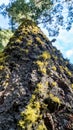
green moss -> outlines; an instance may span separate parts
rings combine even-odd
[[[38,37],[36,37],[36,41],[42,45],[45,43]]]
[[[33,25],[32,31],[35,35],[36,34],[39,32],[39,28],[38,27]]]
[[[46,69],[48,62],[44,62],[44,61],[37,60],[36,63],[38,66],[39,70],[42,74],[46,74]]]
[[[63,72],[64,72],[63,67],[64,66],[58,66],[60,67],[60,71]]]
[[[39,60],[36,61],[37,64],[40,68],[44,66],[44,62],[43,62]]]
[[[8,78],[10,77],[8,73],[5,77],[6,79],[10,79]]]
[[[27,54],[29,53],[29,50],[28,49],[24,49],[24,53]]]
[[[46,72],[46,68],[43,68],[41,71],[42,74],[46,74],[47,70]]]
[[[3,64],[5,61],[6,56],[5,55],[3,52],[0,52],[0,64]]]
[[[44,60],[50,59],[51,58],[50,54],[46,51],[44,51],[41,56],[43,59]]]
[[[19,125],[23,130],[25,128],[25,124],[24,120],[19,120],[18,126]]]
[[[58,59],[58,57],[54,55],[52,55],[53,59],[56,60]]]
[[[26,107],[25,111],[22,112],[21,115],[23,118],[24,119],[19,121],[19,125],[21,128],[25,128],[23,127],[27,128],[27,123],[29,127],[33,125],[37,120],[39,116],[40,112],[39,107],[40,109],[40,103],[38,102],[33,102],[35,103],[31,103]],[[28,128],[28,130],[29,130],[29,129]]]
[[[36,130],[47,130],[47,129],[44,124],[44,122],[40,123],[42,124],[39,124]]]
[[[64,67],[65,72],[69,75],[67,76],[71,76],[72,75],[70,71],[69,71],[67,67]]]
[[[33,101],[37,98],[36,97],[33,93],[32,96],[30,100],[30,102],[35,102]]]
[[[32,40],[28,40],[27,42],[27,46],[30,46],[32,44]]]
[[[53,82],[51,83],[52,87],[58,86],[57,85],[57,83],[55,82]]]
[[[73,84],[71,84],[71,88],[73,89]]]
[[[42,83],[40,81],[37,85],[38,89],[42,89],[43,87]]]
[[[4,68],[4,66],[2,64],[0,67],[0,70],[3,70]]]
[[[54,66],[52,66],[52,70],[56,71],[56,67]]]
[[[52,94],[50,92],[50,96],[49,94],[51,100],[54,102],[59,104],[60,106],[61,102],[60,99]]]
[[[37,110],[32,108],[31,105],[28,105],[24,113],[21,113],[22,117],[24,114],[26,122],[32,122],[33,123],[37,120],[38,116]]]
[[[20,43],[21,43],[21,40],[20,39],[16,39],[15,42]]]
[[[21,118],[23,119],[19,120],[18,124],[21,129],[33,130],[32,129],[32,127],[34,124],[35,126],[38,121],[38,119],[42,121],[42,115],[40,114],[41,102],[38,100],[37,93],[39,97],[41,91],[41,94],[43,94],[43,91],[42,91],[44,87],[42,83],[40,81],[38,84],[37,82],[36,88],[33,94],[32,95],[28,105],[27,106],[24,111],[21,112]],[[36,130],[47,130],[43,122],[41,123],[43,124],[39,124],[36,126]],[[47,108],[47,105],[44,104],[43,107],[43,109]],[[46,81],[46,86],[48,84]]]
[[[3,82],[3,86],[6,88],[9,84],[10,83],[6,80],[7,81]]]
[[[33,124],[35,124],[35,123],[38,119],[40,116],[40,102],[35,100],[36,98],[34,94],[33,94],[31,98],[29,103],[26,108],[22,113],[21,111],[21,115],[22,119],[20,121],[19,119],[18,125],[22,128],[24,128],[28,130],[31,129]],[[28,124],[28,125],[27,126],[27,124]]]

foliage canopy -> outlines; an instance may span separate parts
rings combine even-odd
[[[70,30],[73,22],[73,1],[71,0],[10,0],[10,3],[6,6],[0,6],[3,7],[3,11],[0,13],[5,14],[7,14],[9,16],[11,24],[11,26],[14,26],[14,29],[15,27],[14,25],[17,23],[20,24],[23,20],[25,18],[30,19],[34,21],[38,24],[41,24],[47,29],[50,36],[57,36],[59,33],[59,31],[61,27],[67,30],[68,31]]]
[[[23,22],[24,19],[30,19],[35,22],[36,22],[38,26],[43,25],[48,31],[49,36],[58,36],[60,28],[63,28],[67,30],[68,32],[71,29],[73,21],[73,1],[71,0],[9,0],[9,4],[8,5],[4,5],[4,4],[0,6],[0,13],[5,16],[7,15],[8,16],[10,21],[9,25],[11,30],[12,30],[13,33],[20,23]],[[2,31],[1,29],[0,34],[1,38],[0,39],[0,48],[3,49],[3,40],[6,41],[6,37],[10,37],[9,36],[5,36],[5,32],[4,34],[3,32],[4,30]],[[8,31],[6,34],[7,35],[8,35]],[[7,39],[8,41],[8,38]]]

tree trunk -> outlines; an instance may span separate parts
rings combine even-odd
[[[25,20],[19,27],[16,31],[14,35],[10,40],[7,46],[4,51],[0,55],[0,130],[32,130],[63,130],[67,129],[72,130],[73,128],[73,91],[71,86],[73,86],[72,79],[73,78],[72,73],[67,67],[67,64],[62,56],[52,44],[48,39],[37,26],[36,24],[29,20]]]

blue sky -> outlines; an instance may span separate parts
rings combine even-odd
[[[52,44],[57,47],[62,53],[64,57],[69,59],[72,64],[73,62],[73,25],[70,31],[62,30],[61,28],[59,35],[56,39],[57,39],[55,43]],[[0,16],[0,27],[5,28],[9,27],[8,26],[8,18],[4,18],[1,14]],[[3,3],[8,4],[9,0],[0,0],[0,5]],[[47,36],[48,36],[48,35],[47,31],[44,31],[44,29],[42,29]],[[51,39],[51,38],[52,37],[48,38]]]
[[[5,28],[9,27],[8,26],[8,23],[9,21],[7,17],[5,19],[1,14],[0,16],[0,27]],[[7,5],[9,2],[9,0],[0,0],[0,5],[4,3],[5,4]]]
[[[9,3],[9,0],[0,0],[0,5],[4,3],[7,4]]]
[[[58,48],[56,49],[59,49],[63,55],[65,57],[63,58],[68,58],[72,64],[73,62],[73,25],[70,31],[63,30],[61,29],[58,37],[56,37],[56,42],[55,42],[52,44]],[[45,32],[48,37],[48,32],[43,29],[42,28],[43,32]],[[53,39],[51,36],[49,39]]]
[[[60,33],[58,37],[57,36],[57,41],[54,43],[53,44],[59,49],[60,49],[64,56],[66,58],[70,59],[71,63],[73,63],[73,25],[70,31],[62,30],[60,30]]]

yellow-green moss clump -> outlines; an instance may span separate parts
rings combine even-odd
[[[60,71],[63,72],[64,72],[63,67],[64,66],[58,66],[60,67]]]
[[[52,70],[56,71],[56,67],[54,66],[52,66]]]
[[[42,74],[46,74],[46,68],[44,68],[41,70]]]
[[[37,34],[40,30],[39,29],[34,22],[30,21],[32,20],[25,19],[24,21],[19,28],[20,29],[24,30],[22,31],[26,33],[28,31],[29,32],[33,32],[31,33]]]
[[[0,52],[0,64],[4,62],[5,60],[5,56],[3,52]],[[1,68],[2,68],[2,67],[1,66]]]
[[[40,123],[36,130],[47,130],[47,129],[44,124],[42,121],[41,125]]]
[[[73,84],[71,84],[71,88],[73,89]]]
[[[64,68],[65,72],[69,75],[67,76],[71,76],[72,75],[70,71],[69,71],[67,67]]]
[[[6,80],[7,81],[3,82],[3,86],[6,88],[8,86],[9,82]]]
[[[44,62],[44,61],[37,60],[36,63],[38,65],[38,69],[42,74],[46,74],[46,69],[48,62]]]
[[[16,41],[14,42],[21,43],[21,39],[16,39]]]
[[[27,55],[29,51],[30,50],[26,49],[24,51]]]
[[[38,100],[37,94],[39,97],[39,95],[44,93],[42,91],[44,87],[42,83],[40,81],[38,84],[37,82],[36,88],[33,94],[32,95],[28,105],[27,106],[24,111],[21,112],[21,117],[22,117],[20,121],[19,119],[18,125],[20,128],[26,130],[24,129],[31,130],[32,130],[32,126],[35,125],[36,126],[36,130],[48,130],[46,128],[42,119],[42,115],[40,113],[41,104],[40,100]],[[38,123],[38,120],[42,121],[43,122]],[[47,107],[47,105],[45,105],[46,109]],[[47,82],[46,84],[48,84]],[[42,106],[44,107],[44,105]],[[40,92],[42,93],[39,93]]]
[[[56,60],[58,59],[58,57],[54,55],[52,55],[53,59]]]
[[[44,62],[43,62],[39,60],[36,61],[37,64],[40,68],[44,66]]]
[[[40,106],[39,102],[35,102],[33,105],[32,103],[27,106],[25,110],[25,111],[22,112],[21,115],[23,119],[22,118],[19,122],[19,126],[22,128],[26,128],[25,129],[29,130],[29,127],[31,129],[33,124],[37,121],[39,116],[40,112],[39,108]]]
[[[32,40],[28,40],[27,42],[27,46],[33,45],[32,44]]]
[[[10,79],[8,78],[10,77],[8,73],[5,77],[6,79]]]
[[[42,83],[40,81],[38,84],[37,82],[36,88],[34,92],[34,93],[36,96],[42,94],[43,88],[44,87]]]
[[[58,86],[57,85],[57,83],[55,82],[53,82],[51,83],[52,87]]]
[[[43,59],[44,60],[50,59],[51,58],[50,54],[46,51],[44,51],[41,56]]]
[[[41,82],[37,84],[38,89],[42,89],[43,87],[42,83]]]
[[[38,37],[36,37],[36,41],[42,45],[45,43]]]
[[[35,124],[39,117],[40,118],[41,118],[40,111],[40,102],[35,100],[36,98],[34,94],[33,94],[30,100],[30,102],[27,106],[25,110],[22,112],[21,111],[21,115],[22,119],[18,121],[20,122],[18,124],[21,128],[25,129],[30,130],[32,130],[32,125]]]
[[[37,34],[39,31],[38,27],[37,27],[33,25],[32,28],[33,26],[32,31],[34,34]]]
[[[50,93],[49,96],[52,101],[59,104],[60,106],[61,102],[59,98]]]
[[[4,66],[2,64],[0,67],[0,70],[3,70],[4,68]]]
[[[31,105],[28,105],[24,113],[23,111],[21,114],[23,116],[25,116],[26,120],[26,122],[30,123],[29,122],[33,123],[37,120],[38,116],[38,115],[37,111],[38,112],[35,108],[33,109]],[[37,103],[35,104],[37,105]],[[33,106],[35,106],[34,104]],[[38,106],[36,106],[36,107],[37,107]],[[39,109],[39,108],[38,107],[38,109]]]

